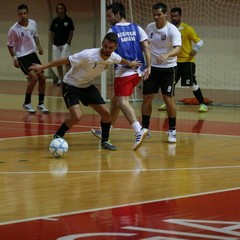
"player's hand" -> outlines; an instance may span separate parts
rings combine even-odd
[[[40,55],[43,55],[44,52],[43,49],[39,49],[39,51],[38,51]]]
[[[135,60],[131,62],[130,67],[130,68],[134,70],[139,67],[143,65],[142,64],[141,61],[139,61],[135,59]]]
[[[161,56],[160,54],[156,60],[157,63],[159,64],[163,64],[166,59],[168,58],[168,54],[162,54]]]
[[[198,51],[192,50],[191,49],[190,56],[195,56],[197,52]]]
[[[37,72],[37,73],[41,73],[43,70],[43,66],[39,64],[33,64],[30,68],[29,66],[29,70],[33,70]]]
[[[144,80],[148,79],[151,72],[151,67],[148,67],[144,70],[143,75],[143,80]]]
[[[18,59],[15,59],[14,61],[14,65],[16,68],[20,68],[20,65]]]

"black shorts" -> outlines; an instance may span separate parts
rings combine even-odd
[[[27,75],[29,71],[29,67],[33,65],[34,64],[41,64],[41,63],[36,53],[34,53],[36,52],[32,53],[28,55],[21,57],[18,58],[18,59],[20,66],[21,69],[25,75]]]
[[[193,84],[197,84],[195,73],[195,70],[196,66],[194,62],[181,62],[177,64],[178,68],[176,81],[176,85],[177,84],[181,77],[181,86],[193,86]]]
[[[155,93],[155,94],[158,93],[160,88],[161,88],[161,93],[165,95],[172,96],[174,96],[175,84],[174,85],[175,81],[177,68],[178,67],[164,68],[151,67],[151,73],[148,79],[143,82],[143,95]]]
[[[63,83],[62,86],[62,94],[67,108],[71,107],[71,106],[79,104],[80,102],[81,101],[83,105],[87,106],[90,104],[105,104],[105,102],[100,93],[98,89],[93,85],[90,86],[86,88],[80,88],[68,85],[69,84]]]

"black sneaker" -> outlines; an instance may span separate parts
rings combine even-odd
[[[54,134],[53,137],[53,139],[59,138],[63,138],[62,137],[56,134]]]
[[[108,150],[115,151],[117,150],[116,146],[112,145],[110,141],[111,140],[107,141],[106,141],[102,143],[101,144],[102,149]]]

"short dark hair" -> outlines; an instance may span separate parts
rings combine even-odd
[[[112,9],[112,11],[114,14],[115,16],[118,12],[121,18],[126,18],[126,13],[125,8],[123,4],[118,2],[115,2],[111,4],[106,7],[106,10],[108,10]]]
[[[156,10],[161,9],[163,13],[166,13],[167,11],[167,5],[166,5],[163,3],[157,2],[159,3],[154,4],[152,8],[154,10]]]
[[[22,4],[18,6],[17,9],[18,10],[26,9],[28,13],[28,6],[26,4]]]
[[[58,6],[62,6],[64,9],[64,13],[68,12],[67,11],[66,5],[63,3],[58,3],[56,7],[56,11],[58,14]]]
[[[179,7],[175,7],[170,10],[171,14],[173,12],[178,12],[181,17],[182,13],[182,9]]]
[[[117,44],[118,36],[117,34],[113,32],[110,32],[106,34],[103,40],[104,41],[105,40],[109,40],[107,41],[113,42]]]

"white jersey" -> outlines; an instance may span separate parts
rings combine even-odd
[[[34,38],[34,37],[38,37],[37,26],[36,22],[34,20],[28,19],[28,25],[29,26],[25,27],[21,25],[17,22],[9,29],[8,36],[8,40],[7,45],[14,48],[14,51],[16,55],[16,57],[20,57],[28,55],[36,51],[36,44]]]
[[[177,65],[177,57],[171,57],[167,59],[161,64],[157,63],[157,59],[159,55],[164,54],[170,51],[175,46],[180,46],[182,45],[181,34],[177,27],[172,24],[168,22],[166,24],[163,28],[159,29],[156,26],[156,22],[151,22],[153,23],[148,24],[146,28],[146,32],[148,35],[149,40],[151,49],[151,66],[162,68],[168,68],[173,67]]]
[[[69,55],[69,60],[71,64],[71,68],[66,74],[64,77],[63,82],[64,82],[69,85],[81,88],[85,88],[88,87],[93,84],[93,80],[97,77],[104,71],[112,64],[117,64],[121,62],[122,58],[122,57],[114,52],[111,54],[107,60],[102,59],[100,52],[101,48],[94,48],[92,49],[87,49],[77,53],[70,56]]]
[[[110,28],[108,32],[114,32],[118,35],[119,39],[118,44],[118,48],[116,51],[117,53],[119,48],[123,54],[118,53],[124,58],[130,61],[136,60],[141,52],[142,55],[142,51],[140,43],[148,39],[148,37],[145,31],[139,26],[135,24],[133,24],[129,22],[124,22],[126,23],[116,23],[115,25]],[[115,77],[123,77],[131,75],[136,74],[136,70],[134,70],[128,67],[121,65],[118,64],[115,68]],[[127,36],[131,35],[130,34],[134,35],[134,38],[128,37],[123,37],[121,36],[125,34]],[[132,26],[134,25],[137,27],[138,31],[136,33],[136,31]],[[134,58],[132,58],[128,52],[130,52],[130,49]],[[139,70],[139,75],[141,75],[141,68],[136,69]],[[128,45],[131,41],[133,45]],[[121,41],[122,37],[124,39]],[[141,60],[143,59],[139,59],[137,60]],[[144,61],[143,64],[144,66]]]

